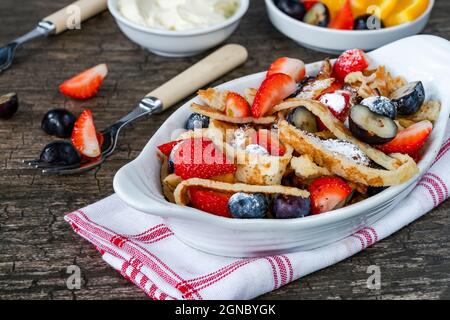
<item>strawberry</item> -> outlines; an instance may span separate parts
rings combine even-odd
[[[343,91],[339,92],[322,94],[318,100],[323,104],[327,106],[333,115],[338,119],[343,122],[345,121],[348,115],[350,108],[350,94],[346,92]]]
[[[90,158],[94,158],[100,155],[101,151],[97,134],[94,124],[91,110],[85,109],[75,123],[71,138],[73,146],[84,156]]]
[[[231,196],[231,194],[214,191],[199,187],[189,187],[189,192],[192,206],[197,209],[219,216],[225,217],[232,218],[231,214],[228,207],[228,202]]]
[[[306,72],[305,66],[303,61],[296,59],[286,57],[282,57],[273,62],[268,71],[267,76],[268,77],[272,75],[277,73],[281,73],[286,74],[290,76],[297,82],[301,82],[305,76]]]
[[[320,93],[316,98],[316,100],[320,100],[321,96],[325,95],[323,94],[333,93],[337,91],[342,89],[344,85],[342,82],[336,80],[334,81],[333,81],[331,85],[326,89],[320,92]]]
[[[159,146],[157,147],[161,152],[163,154],[168,158],[170,157],[170,154],[172,150],[180,141],[173,141]]]
[[[225,103],[226,105],[225,111],[227,116],[238,118],[242,118],[249,117],[250,115],[250,106],[246,99],[237,93],[231,92],[227,94],[227,95]]]
[[[345,181],[340,178],[336,177],[322,177],[313,181],[309,188],[311,202],[311,206],[312,214],[318,214],[334,210],[343,207],[351,194],[352,194],[352,188]]]
[[[334,65],[333,70],[333,76],[339,81],[343,82],[348,74],[353,72],[362,71],[366,69],[369,65],[368,59],[363,51],[359,49],[353,49],[345,52],[340,56],[339,56]]]
[[[95,96],[108,72],[107,64],[100,64],[83,72],[61,84],[59,88],[61,93],[71,98],[84,100]]]
[[[317,4],[318,0],[304,0],[300,1],[302,2],[307,12],[308,11],[316,4]]]
[[[350,1],[346,0],[344,4],[331,21],[328,27],[333,29],[348,30],[353,30],[354,26],[354,19],[351,8]]]
[[[219,150],[216,147],[211,140],[199,138],[192,138],[182,142],[174,153],[173,157],[174,161],[174,172],[183,179],[196,178],[200,178],[207,179],[213,177],[235,172],[237,168],[233,161],[229,159]]]
[[[278,73],[269,76],[264,80],[256,94],[251,110],[253,117],[259,118],[269,113],[273,107],[281,102],[292,94],[297,90],[296,84],[292,77],[282,73]]]
[[[408,154],[412,156],[417,158],[420,150],[424,145],[428,139],[432,131],[433,127],[432,123],[428,120],[424,120],[413,125],[399,132],[395,138],[391,141],[383,145],[377,146],[377,148],[384,152],[388,154],[393,153],[401,153]]]
[[[252,142],[259,145],[264,148],[273,156],[282,156],[285,154],[286,150],[285,146],[282,144],[274,132],[265,129],[261,129],[255,133],[252,137]]]

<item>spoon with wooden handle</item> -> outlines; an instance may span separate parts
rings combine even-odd
[[[17,48],[23,44],[34,39],[51,35],[56,35],[61,33],[68,29],[72,29],[78,24],[106,10],[107,6],[107,0],[79,0],[64,8],[48,16],[39,22],[36,28],[6,45],[0,48],[0,73],[8,68],[12,65]]]
[[[100,156],[94,159],[84,160],[80,163],[70,165],[60,164],[51,164],[38,159],[23,162],[33,168],[42,169],[42,173],[47,174],[58,174],[62,175],[75,174],[90,170],[102,164],[115,150],[121,129],[127,125],[132,123],[144,116],[159,113],[173,106],[204,86],[216,80],[245,62],[248,56],[247,50],[242,46],[234,44],[228,44],[217,50],[211,54],[145,96],[132,111],[110,126],[101,132],[104,137]]]

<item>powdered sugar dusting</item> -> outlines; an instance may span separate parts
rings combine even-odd
[[[268,150],[261,146],[256,144],[249,144],[245,149],[246,152],[249,153],[263,155],[269,155],[269,154]]]
[[[320,98],[320,102],[325,105],[332,109],[334,111],[339,114],[340,113],[344,110],[346,105],[346,101],[343,95],[335,93],[330,93],[332,94],[325,94]]]
[[[370,164],[370,160],[364,152],[357,146],[347,141],[335,139],[322,140],[311,134],[307,135],[314,140],[319,144],[320,144],[326,149],[338,155],[343,156],[349,160],[357,163],[358,164],[367,166]]]

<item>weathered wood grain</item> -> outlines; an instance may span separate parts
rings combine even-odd
[[[112,177],[120,167],[135,157],[170,112],[143,121],[124,131],[116,154],[98,170],[80,176],[64,177],[43,177],[36,172],[23,169],[20,161],[37,156],[42,147],[52,139],[39,130],[41,117],[50,108],[65,107],[76,113],[86,107],[92,108],[99,128],[106,126],[128,111],[145,93],[189,66],[200,58],[172,59],[161,58],[140,49],[123,37],[108,12],[81,25],[83,30],[67,32],[59,36],[31,43],[20,51],[14,67],[0,76],[0,93],[14,91],[19,94],[21,102],[20,110],[11,121],[0,121],[0,299],[145,299],[145,295],[105,264],[92,246],[74,234],[63,219],[64,213],[96,201],[112,193]],[[373,247],[339,264],[309,276],[262,297],[266,299],[373,299],[450,298],[450,202],[446,202],[428,215]],[[297,56],[310,63],[327,56],[300,47],[275,30],[268,20],[262,0],[253,0],[249,11],[238,30],[229,41],[243,44],[249,49],[250,59],[244,66],[223,78],[220,82],[266,69],[271,61],[282,55]],[[19,5],[13,0],[1,0],[0,5],[0,44],[30,30],[39,19],[71,1],[26,0]],[[110,72],[98,96],[86,102],[77,102],[65,99],[56,89],[64,79],[85,68],[101,62],[109,63]],[[450,34],[450,1],[438,0],[426,32],[448,38]],[[81,290],[71,291],[66,288],[66,266],[76,264],[82,268],[83,282]],[[382,290],[366,289],[367,269],[368,265],[379,265],[382,273]]]

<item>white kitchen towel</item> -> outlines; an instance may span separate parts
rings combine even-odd
[[[343,260],[359,252],[392,234],[430,211],[449,197],[450,173],[450,127],[449,125],[445,141],[432,167],[405,200],[397,206],[387,215],[372,226],[364,228],[347,238],[330,245],[313,250],[275,256],[249,259],[226,258],[207,254],[196,250],[179,241],[159,217],[153,217],[130,208],[115,195],[109,197],[85,208],[69,214],[65,218],[71,225],[75,232],[95,245],[107,263],[140,288],[149,296],[154,299],[250,299],[276,289],[294,280]]]

